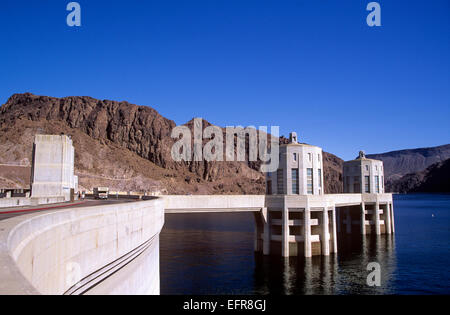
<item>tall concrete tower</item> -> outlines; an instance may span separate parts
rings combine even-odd
[[[272,173],[268,173],[266,177],[266,193],[269,195],[324,195],[323,166],[323,153],[320,147],[299,143],[297,134],[294,132],[290,134],[289,143],[280,146],[280,164],[278,170]]]
[[[360,151],[358,159],[344,162],[343,174],[344,190],[345,193],[370,193],[375,194],[384,193],[384,172],[383,161],[366,158],[364,151]]]
[[[77,189],[78,179],[74,174],[74,149],[71,138],[65,135],[58,136],[56,135],[36,135],[34,141],[33,150],[32,185],[32,197],[64,197],[66,201],[73,199],[73,196]]]

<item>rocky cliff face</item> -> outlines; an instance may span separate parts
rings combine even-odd
[[[44,96],[37,96],[28,94],[14,94],[0,110],[0,122],[2,126],[24,118],[33,121],[60,121],[66,123],[68,127],[82,131],[92,138],[101,142],[109,141],[129,150],[148,160],[165,167],[167,162],[167,148],[170,148],[170,132],[175,125],[173,121],[167,119],[158,114],[155,110],[149,107],[132,105],[126,102],[102,101],[87,97],[78,97],[56,98]]]
[[[90,97],[75,97],[57,98],[27,94],[14,94],[0,109],[0,164],[22,164],[21,168],[10,166],[3,166],[0,170],[0,185],[6,186],[22,187],[29,184],[29,173],[25,166],[30,166],[32,145],[34,134],[39,133],[57,134],[64,133],[72,136],[76,151],[76,171],[79,176],[82,187],[89,189],[103,184],[121,190],[163,190],[169,193],[220,194],[259,194],[265,191],[264,175],[259,170],[260,162],[173,162],[170,151],[175,140],[170,137],[175,123],[159,114],[156,110],[146,106],[139,106],[128,103],[94,99]],[[423,171],[432,164],[442,162],[450,158],[450,144],[438,147],[397,151],[381,154],[367,155],[371,158],[383,160],[385,168],[386,188],[391,191],[413,191],[423,183],[429,171]],[[332,154],[324,152],[325,193],[342,193],[342,160]],[[208,121],[203,121],[203,129],[211,125]],[[194,122],[185,123],[192,131]],[[286,143],[287,139],[281,136],[280,143]]]
[[[394,151],[386,153],[368,155],[367,157],[384,161],[385,177],[388,184],[400,179],[404,175],[421,171],[433,164],[444,161],[450,158],[450,144],[436,147]]]
[[[447,193],[450,192],[450,159],[446,160],[446,161],[433,164],[426,169],[419,172],[408,174],[393,182],[392,187],[393,191],[402,193],[419,192],[443,192]]]
[[[151,186],[170,193],[260,193],[264,191],[264,182],[262,174],[248,166],[246,162],[235,162],[231,163],[215,162],[176,163],[172,160],[170,151],[174,142],[170,135],[176,123],[163,117],[152,108],[133,105],[126,102],[102,101],[87,97],[77,97],[57,98],[27,94],[15,94],[0,109],[0,163],[16,163],[21,160],[25,165],[31,161],[31,145],[35,133],[68,134],[72,136],[76,151],[76,169],[80,176],[80,184],[88,189],[101,184],[124,190],[136,190],[147,189]]]
[[[325,192],[326,194],[341,193],[343,192],[343,180],[342,176],[343,172],[343,160],[334,155],[330,153],[324,152],[323,155],[324,172]]]
[[[39,133],[57,134],[62,133],[72,135],[76,151],[76,171],[80,178],[80,185],[88,189],[101,185],[123,190],[137,190],[149,187],[173,193],[185,193],[256,194],[265,192],[264,175],[259,172],[259,162],[173,162],[170,151],[175,140],[171,138],[171,133],[176,123],[165,118],[152,108],[128,103],[94,99],[90,97],[75,97],[57,98],[27,94],[14,94],[0,109],[0,163],[19,163],[29,165],[31,158],[31,146],[34,134]],[[324,173],[327,193],[336,193],[341,191],[341,176],[342,160],[330,154],[324,153]],[[203,121],[203,129],[211,125],[208,121]],[[193,125],[192,121],[186,124],[192,131]],[[23,185],[23,181],[16,186]]]

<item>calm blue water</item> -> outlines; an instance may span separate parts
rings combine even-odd
[[[264,257],[253,252],[253,213],[219,214],[178,214],[166,215],[166,223],[160,238],[161,254],[161,294],[450,294],[450,195],[395,195],[394,200],[396,232],[392,237],[387,236],[349,239],[339,238],[339,251],[338,256],[305,258],[291,258],[287,260],[277,257]],[[381,266],[382,275],[381,287],[374,288],[366,285],[366,267],[369,262],[378,262]]]

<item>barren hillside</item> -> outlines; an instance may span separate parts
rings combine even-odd
[[[14,94],[0,109],[0,164],[13,164],[30,165],[33,138],[35,134],[67,134],[72,136],[76,152],[75,163],[76,173],[79,177],[80,186],[85,189],[91,189],[96,186],[103,185],[122,190],[162,190],[168,193],[181,194],[191,193],[196,194],[259,194],[265,191],[264,176],[259,171],[259,162],[189,162],[177,163],[172,160],[170,151],[174,141],[170,136],[175,123],[165,118],[152,108],[128,103],[94,99],[89,97],[75,97],[57,98],[27,94]],[[333,155],[324,153],[324,171],[327,193],[342,192],[342,160]],[[11,166],[3,166],[0,170],[0,185],[5,186],[22,187],[29,184],[29,169],[22,167],[20,173]],[[211,124],[204,120],[203,129]],[[186,124],[189,128],[193,128],[192,121]]]

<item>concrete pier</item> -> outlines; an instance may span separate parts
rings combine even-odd
[[[361,219],[360,223],[361,229],[361,234],[364,235],[366,234],[366,215],[365,204],[363,201],[361,204],[361,215],[360,213]]]
[[[322,232],[320,242],[321,240],[322,250],[322,255],[328,256],[330,253],[330,243],[329,226],[328,209],[324,208],[322,216],[323,216],[321,224],[322,224]]]
[[[380,206],[378,198],[377,199],[375,204],[375,208],[373,212],[373,217],[375,228],[375,233],[378,235],[382,234],[381,233],[381,229],[380,212]]]
[[[281,247],[281,256],[284,257],[289,257],[289,237],[290,233],[289,220],[289,209],[286,207],[284,207],[282,213],[282,226]]]
[[[304,256],[307,257],[311,257],[312,255],[312,247],[311,232],[311,210],[308,203],[305,205],[304,212],[304,234],[303,238],[304,244]]]

